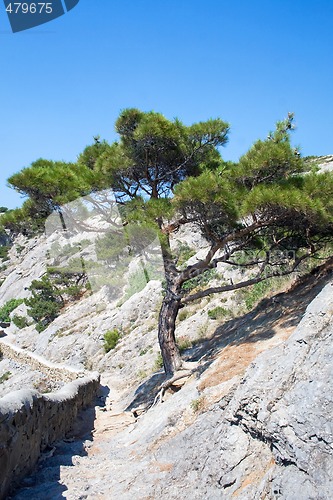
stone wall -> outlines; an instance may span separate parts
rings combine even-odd
[[[79,411],[93,402],[98,391],[99,385],[99,373],[92,373],[87,377],[78,379],[69,383],[56,393],[41,394],[32,390],[22,390],[11,393],[0,400],[0,500],[5,498],[11,488],[34,468],[42,451],[49,445],[65,436],[71,429],[77,417]]]
[[[12,359],[20,363],[28,364],[33,369],[41,372],[47,376],[49,380],[53,382],[62,381],[66,383],[74,380],[80,377],[84,376],[85,372],[68,366],[54,363],[51,362],[42,357],[31,352],[20,348],[10,343],[7,339],[1,338],[0,341],[0,353],[6,358]]]

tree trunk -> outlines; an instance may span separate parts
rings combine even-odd
[[[173,291],[168,289],[164,298],[162,304],[159,316],[159,325],[158,336],[165,372],[168,378],[170,377],[181,367],[182,363],[181,357],[175,339],[175,323],[180,305],[180,300]]]

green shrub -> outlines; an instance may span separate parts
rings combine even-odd
[[[0,377],[0,384],[8,380],[12,374],[10,373],[12,372],[8,371],[6,372],[1,376]]]
[[[117,329],[112,329],[114,330],[107,331],[104,335],[104,349],[106,353],[115,348],[120,338],[120,335]]]
[[[22,316],[16,315],[15,314],[12,318],[12,322],[20,329],[24,328],[28,326],[28,322],[26,318]]]
[[[247,310],[249,311],[253,309],[257,304],[260,300],[262,298],[271,290],[274,285],[274,279],[267,279],[267,280],[257,283],[250,287],[244,291],[244,302]]]
[[[204,396],[200,396],[199,398],[192,400],[190,404],[191,408],[194,413],[197,413],[203,410],[204,408],[205,402],[205,398]]]
[[[140,350],[139,355],[142,356],[146,354],[151,348],[151,346],[147,346],[147,347]]]
[[[36,330],[41,333],[59,314],[61,309],[65,306],[67,302],[79,300],[85,292],[89,289],[89,285],[86,274],[82,270],[82,265],[80,270],[73,269],[52,267],[48,268],[47,273],[39,280],[34,280],[28,289],[32,292],[31,298],[24,300],[29,309],[28,310],[29,315],[33,318],[36,323]]]
[[[12,300],[7,301],[1,309],[0,307],[0,321],[3,322],[10,322],[10,313],[17,307],[24,302],[23,299],[10,299]]]
[[[211,319],[215,320],[220,319],[226,317],[230,315],[230,311],[227,309],[221,306],[218,306],[208,311],[208,317]]]
[[[20,245],[17,245],[16,248],[16,252],[19,254],[21,254],[25,247]]]
[[[44,275],[40,280],[34,280],[29,288],[33,295],[29,299],[25,299],[25,302],[28,308],[29,315],[33,318],[36,323],[36,330],[39,332],[43,331],[58,315],[60,310],[64,305],[61,297],[54,288],[48,276]]]
[[[10,260],[9,259],[8,254],[10,247],[11,246],[1,245],[0,246],[0,258],[4,261]]]
[[[187,310],[183,309],[179,311],[178,317],[179,321],[183,321],[189,316],[189,312]]]
[[[153,368],[155,372],[156,371],[160,370],[163,366],[163,359],[161,353],[158,353],[157,357],[154,363],[154,364]]]

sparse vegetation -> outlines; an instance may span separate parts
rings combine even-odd
[[[10,246],[0,245],[0,260],[1,258],[3,262],[9,260],[8,251],[9,253]]]
[[[12,299],[8,301],[0,308],[0,321],[3,322],[10,322],[10,313],[14,310],[21,304],[24,302],[23,299]]]
[[[153,279],[158,279],[161,277],[154,267],[149,265],[144,266],[139,268],[128,277],[128,285],[125,291],[124,297],[121,299],[120,306],[136,293],[138,293],[143,290],[149,281]]]
[[[146,354],[151,348],[151,346],[148,346],[140,350],[139,355],[142,356]]]
[[[208,311],[208,317],[211,319],[215,320],[225,318],[229,316],[231,314],[229,310],[221,306],[218,306]]]
[[[27,320],[24,316],[14,315],[12,318],[12,322],[14,323],[17,328],[22,329],[28,326],[29,325]]]
[[[184,352],[187,349],[193,346],[193,342],[188,337],[182,336],[177,339],[177,343],[180,353]]]
[[[5,372],[1,377],[0,375],[0,384],[4,383],[6,381],[11,377],[12,373],[9,371]]]
[[[197,333],[197,340],[199,341],[203,339],[207,336],[208,324],[208,322],[207,322],[204,324],[200,325],[200,326]]]
[[[190,405],[193,412],[196,413],[201,412],[199,411],[203,410],[205,402],[205,398],[204,396],[200,396],[200,397],[191,401]]]
[[[163,359],[161,353],[158,353],[157,358],[156,358],[153,366],[153,370],[155,371],[159,371],[163,366]]]
[[[137,372],[137,377],[139,380],[143,380],[144,379],[148,376],[148,372],[146,370],[142,369]]]
[[[189,311],[186,309],[182,309],[178,314],[178,320],[180,321],[184,321],[189,315]]]
[[[21,245],[16,245],[15,249],[17,253],[17,254],[21,254],[25,247]]]
[[[259,301],[267,295],[269,291],[271,291],[278,282],[280,280],[276,279],[270,279],[258,283],[241,292],[241,298],[245,305],[247,311],[251,310],[257,305]]]
[[[217,269],[209,269],[204,272],[198,276],[192,278],[185,282],[182,286],[182,290],[188,292],[189,292],[195,289],[204,287],[205,286],[212,280],[218,278],[218,274],[216,270]]]
[[[118,330],[116,329],[112,329],[114,330],[107,331],[104,335],[104,349],[106,353],[107,353],[115,348],[120,338],[120,335]]]

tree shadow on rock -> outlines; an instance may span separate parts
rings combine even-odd
[[[279,293],[269,298],[265,298],[251,311],[237,318],[229,320],[217,327],[211,338],[202,340],[186,351],[186,361],[193,361],[204,360],[206,369],[213,362],[222,349],[230,345],[237,346],[241,344],[260,342],[273,338],[277,334],[277,329],[284,330],[295,328],[301,320],[308,306],[332,278],[331,266],[323,271],[322,266],[301,278],[285,292]]]
[[[332,280],[331,267],[323,272],[321,266],[309,274],[299,279],[286,291],[264,299],[251,311],[237,318],[231,319],[217,327],[211,338],[202,340],[184,352],[185,361],[195,362],[200,361],[199,365],[195,370],[199,376],[206,371],[213,362],[220,354],[223,349],[229,346],[239,346],[243,344],[250,344],[267,341],[277,335],[277,329],[288,329],[290,334],[299,323],[307,307],[328,282]],[[140,410],[144,411],[153,405],[156,396],[159,392],[161,384],[165,381],[165,373],[161,371],[154,374],[137,388],[133,400],[127,407],[125,411],[138,411],[137,416],[140,415]]]
[[[163,370],[159,372],[155,373],[141,384],[136,390],[132,401],[127,407],[124,411],[133,411],[140,408],[149,408],[154,402],[155,396],[159,389],[161,384],[165,379],[165,374]]]

